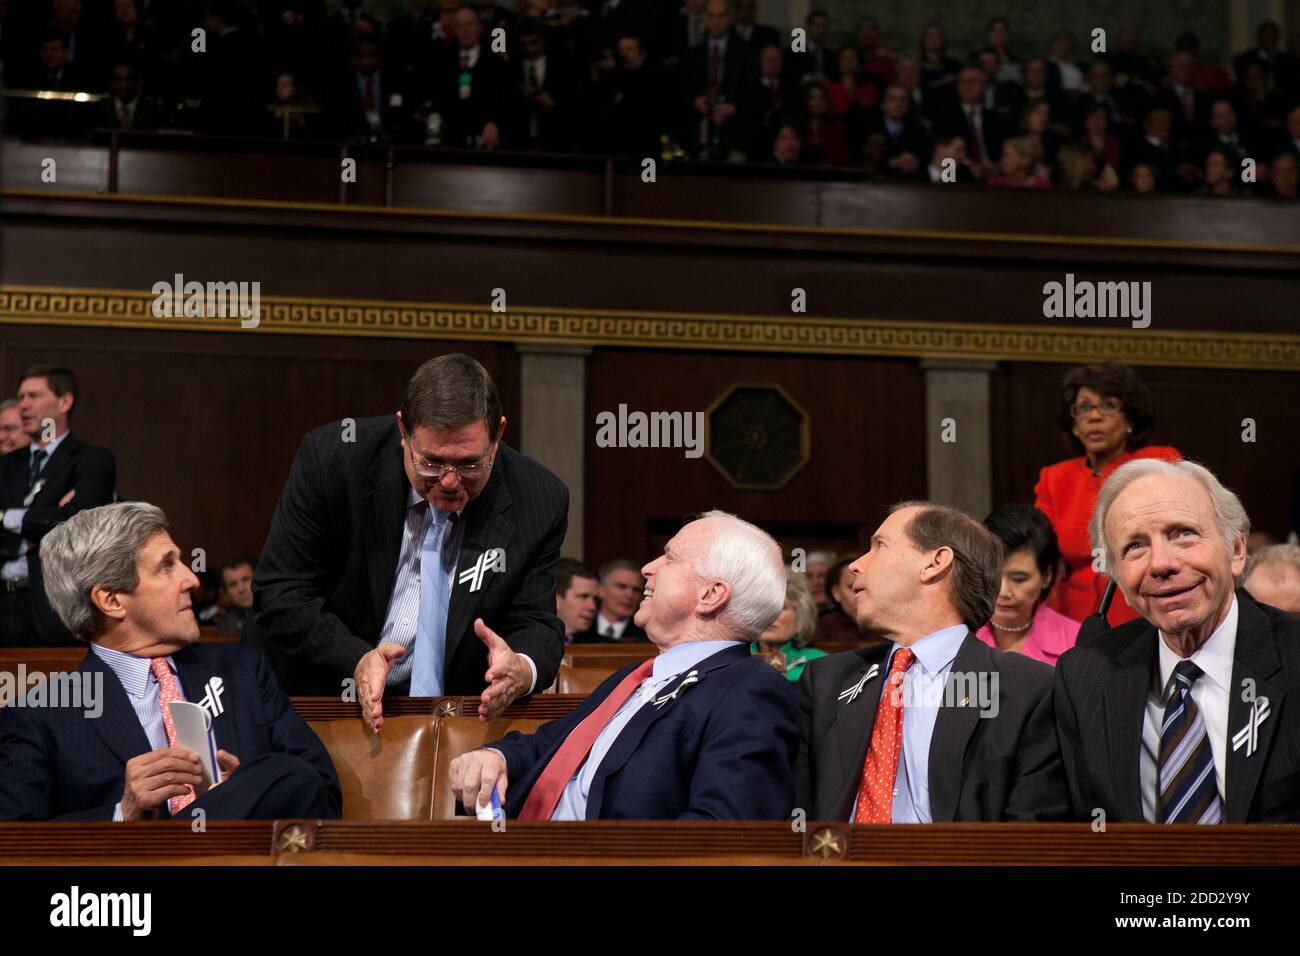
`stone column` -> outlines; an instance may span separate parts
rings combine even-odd
[[[517,348],[520,355],[522,451],[548,468],[564,481],[569,490],[568,527],[562,553],[567,556],[582,556],[584,549],[584,449],[587,423],[585,419],[585,362],[592,349],[586,347],[524,345]]]
[[[991,511],[993,495],[991,439],[991,375],[997,363],[956,359],[934,359],[921,361],[926,383],[927,455],[927,495],[932,501],[962,509],[981,520]]]

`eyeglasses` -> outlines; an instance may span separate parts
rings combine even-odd
[[[440,479],[449,471],[455,473],[459,480],[467,483],[483,477],[489,473],[494,461],[496,445],[493,445],[492,451],[485,460],[461,465],[451,465],[430,462],[422,456],[417,456],[412,445],[408,439],[407,447],[413,469],[417,474],[425,478]]]
[[[1096,411],[1107,417],[1113,417],[1121,411],[1123,406],[1119,400],[1113,399],[1104,399],[1098,406],[1090,403],[1076,403],[1070,406],[1069,412],[1074,419],[1086,418]]]

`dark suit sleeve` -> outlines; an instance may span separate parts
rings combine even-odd
[[[494,749],[501,753],[507,763],[507,806],[511,816],[516,816],[527,794],[517,791],[518,782],[528,777],[542,757],[572,732],[583,719],[594,710],[596,705],[594,693],[582,705],[563,717],[543,724],[533,734],[510,733],[500,740],[487,745],[486,749]]]
[[[503,614],[486,623],[504,639],[514,652],[528,655],[538,670],[534,692],[543,691],[554,682],[563,656],[563,624],[556,615],[554,566],[560,555],[566,530],[569,498],[567,487],[557,481],[559,496],[550,526],[545,531],[516,590],[511,604]]]
[[[1022,730],[1016,757],[1016,778],[1009,789],[1005,807],[1006,819],[1010,822],[1056,821],[1070,819],[1070,806],[1054,721],[1052,684],[1050,678],[1044,681],[1041,692]]]
[[[38,821],[51,820],[73,821],[112,820],[116,803],[50,818],[54,786],[53,764],[57,746],[47,724],[28,710],[11,705],[0,710],[0,820]]]
[[[755,820],[788,820],[796,799],[792,766],[797,752],[799,719],[795,695],[787,680],[773,672],[763,672],[757,680],[744,681],[729,689],[711,712],[691,785],[688,807],[678,819]]]
[[[812,764],[812,719],[815,697],[814,685],[816,669],[809,664],[804,670],[795,686],[799,709],[800,733],[795,767],[796,807],[802,808],[811,819],[815,809],[815,794],[814,790],[815,770]]]
[[[279,687],[268,661],[260,649],[255,649],[255,664],[258,693],[274,751],[299,758],[313,767],[322,778],[334,802],[336,811],[342,812],[341,789],[335,768],[322,742],[292,708],[288,699]]]
[[[288,656],[309,657],[313,663],[337,673],[352,675],[360,658],[373,646],[352,633],[337,616],[324,610],[325,596],[321,586],[327,575],[326,556],[339,545],[332,536],[322,482],[330,480],[323,472],[320,458],[310,433],[303,439],[275,513],[255,576],[254,587],[258,598],[257,625],[266,638]]]
[[[70,490],[76,493],[66,506],[51,505],[29,508],[24,516],[21,536],[32,543],[38,541],[56,526],[80,511],[111,503],[113,499],[116,471],[114,455],[110,450],[83,445],[79,448],[73,467],[73,481]]]
[[[1076,819],[1083,820],[1090,818],[1091,808],[1083,792],[1085,776],[1082,741],[1079,730],[1077,717],[1067,686],[1066,673],[1070,651],[1058,661],[1054,677],[1054,706],[1057,736],[1072,809],[1072,816]]]

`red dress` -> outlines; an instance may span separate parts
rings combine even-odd
[[[1088,526],[1102,483],[1115,469],[1131,460],[1151,458],[1174,462],[1183,457],[1175,448],[1164,446],[1147,446],[1122,455],[1104,468],[1099,476],[1094,476],[1084,457],[1069,459],[1041,469],[1039,480],[1035,487],[1036,505],[1049,519],[1056,533],[1067,572],[1048,603],[1052,608],[1067,617],[1081,621],[1095,612],[1105,589],[1107,578],[1092,571],[1092,554]],[[1136,615],[1117,589],[1108,614],[1108,621],[1114,626],[1136,619]]]

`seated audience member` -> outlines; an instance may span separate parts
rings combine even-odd
[[[1106,580],[1095,571],[1088,522],[1104,479],[1123,463],[1140,458],[1180,459],[1181,455],[1175,447],[1147,445],[1155,424],[1153,403],[1149,389],[1131,368],[1117,361],[1078,367],[1069,370],[1062,380],[1058,424],[1067,445],[1076,456],[1041,469],[1035,489],[1035,506],[1046,515],[1055,530],[1064,563],[1064,575],[1050,602],[1053,609],[1079,622],[1094,613],[1106,588]],[[1134,619],[1135,613],[1117,592],[1107,616],[1113,625]]]
[[[1203,175],[1204,184],[1194,191],[1196,196],[1226,197],[1242,197],[1248,194],[1238,180],[1241,168],[1232,166],[1231,157],[1227,150],[1216,146],[1209,149],[1205,155]]]
[[[30,438],[23,429],[18,400],[13,398],[0,400],[0,456],[29,446]]]
[[[1271,606],[1295,614],[1300,614],[1300,547],[1293,544],[1275,544],[1263,548],[1250,555],[1247,565],[1244,587],[1259,604]]]
[[[911,116],[910,104],[905,90],[900,86],[891,84],[886,89],[876,131],[882,131],[889,136],[888,168],[892,174],[900,178],[921,180],[926,177],[924,164],[931,152],[930,138],[917,120]]]
[[[1038,169],[1042,151],[1030,137],[1014,137],[1006,141],[1003,147],[1000,175],[988,176],[987,185],[1038,188],[1049,188],[1052,182]]]
[[[1067,118],[1068,109],[1059,88],[1053,86],[1047,59],[1036,55],[1025,62],[1025,83],[1023,92],[1027,107],[1041,103],[1047,106],[1049,111],[1049,120],[1064,124]]]
[[[1156,96],[1154,103],[1170,112],[1172,121],[1171,138],[1176,142],[1188,144],[1203,138],[1210,127],[1211,98],[1197,89],[1194,82],[1196,59],[1191,53],[1183,52],[1175,55],[1170,64],[1165,88]]]
[[[1003,144],[1010,133],[1010,124],[1003,114],[984,105],[985,81],[984,75],[978,67],[968,67],[961,70],[957,84],[957,100],[935,118],[935,130],[942,134],[964,136],[967,142],[967,150],[972,166],[972,172],[976,179],[982,181],[990,174],[1002,153]]]
[[[91,114],[91,126],[96,128],[142,130],[155,130],[162,124],[154,102],[143,95],[139,70],[133,62],[122,61],[113,66],[110,75],[111,96],[95,104]]]
[[[751,149],[751,156],[755,162],[771,162],[773,142],[782,124],[789,122],[797,110],[797,92],[785,70],[782,48],[776,45],[770,45],[763,48],[758,55],[758,76],[750,94],[753,102],[752,111],[756,125],[755,141]]]
[[[276,76],[273,96],[265,123],[266,137],[278,139],[290,139],[313,138],[318,136],[321,125],[318,106],[315,100],[302,86],[296,73],[285,70]],[[414,129],[413,135],[419,134]]]
[[[776,28],[756,22],[757,10],[757,0],[735,0],[735,22],[732,30],[745,42],[754,58],[765,47],[772,44],[780,44],[781,37]]]
[[[636,617],[660,652],[654,658],[614,673],[568,716],[541,726],[535,734],[512,733],[491,746],[457,757],[450,766],[450,784],[467,809],[487,806],[496,787],[507,818],[531,820],[656,819],[776,820],[787,818],[795,804],[792,765],[798,745],[798,717],[791,685],[745,646],[766,630],[779,615],[786,586],[780,546],[760,529],[727,513],[712,511],[687,524],[667,544],[664,555],[645,566],[646,592]]]
[[[1249,141],[1243,134],[1239,133],[1236,111],[1230,100],[1226,98],[1220,98],[1213,103],[1210,110],[1209,131],[1205,138],[1205,148],[1221,148],[1227,153],[1230,166],[1239,171],[1242,167],[1243,161],[1248,158],[1262,159],[1258,144]]]
[[[807,14],[804,27],[806,40],[804,52],[792,54],[790,67],[800,87],[816,82],[825,83],[836,78],[836,56],[834,48],[827,45],[830,23],[829,15],[824,10],[814,9]]]
[[[933,18],[923,25],[919,48],[919,65],[921,73],[921,84],[926,93],[927,98],[942,99],[950,95],[955,88],[958,73],[961,69],[961,62],[948,54],[946,32],[941,22]]]
[[[861,152],[861,162],[863,170],[863,181],[882,182],[889,180],[893,172],[888,164],[890,144],[888,135],[882,130],[876,130],[869,133],[864,141]]]
[[[797,165],[801,164],[802,142],[802,136],[799,125],[794,122],[785,122],[780,125],[772,143],[771,154],[766,161],[784,165]]]
[[[852,589],[853,577],[849,569],[854,556],[844,556],[830,565],[826,577],[830,605],[819,614],[814,630],[813,645],[820,645],[838,643],[860,643],[865,639],[858,628],[854,605],[855,594]]]
[[[761,655],[779,672],[783,672],[791,683],[797,681],[808,661],[826,656],[826,652],[811,646],[817,616],[816,609],[806,577],[800,573],[787,570],[785,603],[782,610],[775,621],[760,635],[751,648],[754,653]]]
[[[927,176],[932,183],[949,182],[970,183],[975,182],[967,162],[965,140],[959,136],[941,136],[936,140],[927,171]]]
[[[818,550],[807,553],[805,567],[805,576],[818,613],[830,606],[830,599],[826,589],[827,581],[827,573],[834,560],[834,555],[831,551]]]
[[[804,91],[803,136],[802,162],[809,165],[847,166],[850,160],[845,122],[832,114],[826,86],[818,81],[809,85]]]
[[[379,37],[363,34],[354,40],[350,67],[334,91],[330,121],[337,135],[349,137],[371,137],[395,141],[409,141],[420,132],[408,127],[408,110],[411,105],[406,102],[407,91],[402,87],[399,74],[385,68]]]
[[[860,19],[855,28],[855,44],[860,64],[863,71],[873,77],[882,85],[894,82],[896,73],[896,64],[894,55],[889,49],[879,46],[879,24],[875,17],[868,16]]]
[[[619,61],[616,69],[600,78],[598,86],[609,123],[603,134],[607,147],[616,154],[638,158],[659,157],[661,148],[660,137],[668,128],[668,102],[665,92],[668,80],[661,66],[650,60],[637,37],[625,36],[618,40],[617,51]]]
[[[163,511],[146,503],[124,502],[81,511],[45,536],[41,549],[49,599],[65,626],[91,649],[73,675],[90,689],[79,700],[37,707],[11,706],[0,710],[0,820],[133,820],[160,816],[189,818],[201,809],[211,819],[269,819],[289,817],[338,817],[341,805],[339,781],[324,746],[289,705],[261,651],[241,644],[198,644],[199,630],[188,600],[197,583],[171,538]],[[179,745],[169,704],[176,701],[196,702],[210,713],[220,780],[204,793],[199,755]]]
[[[846,46],[837,53],[839,79],[826,83],[832,113],[851,123],[853,114],[876,107],[880,92],[876,83],[867,81],[863,74],[856,47]]]
[[[1021,59],[1009,49],[1009,39],[1010,27],[1008,19],[999,16],[990,20],[986,29],[986,39],[989,51],[994,54],[997,67],[993,73],[997,81],[1022,84],[1024,77]]]
[[[599,610],[591,627],[583,632],[574,635],[573,643],[593,643],[643,641],[647,639],[646,634],[634,619],[645,585],[640,571],[635,563],[627,559],[615,559],[602,565],[599,570],[600,584],[598,590]]]
[[[1051,667],[1038,661],[985,646],[974,634],[993,614],[1002,562],[1002,545],[981,523],[957,510],[926,502],[902,502],[873,533],[870,550],[851,564],[859,627],[888,641],[880,646],[834,654],[808,664],[796,686],[801,708],[800,750],[796,771],[798,803],[815,820],[846,820],[858,824],[1049,820],[1066,818],[1069,805],[1053,721]]]
[[[1007,505],[988,516],[984,524],[1002,542],[1004,553],[1000,587],[991,619],[975,633],[986,644],[1001,650],[1021,653],[1053,666],[1060,655],[1074,645],[1081,624],[1047,607],[1044,602],[1055,581],[1060,555],[1055,533],[1045,515],[1032,505],[1016,503]]]
[[[1117,185],[1119,181],[1118,171],[1122,166],[1123,160],[1120,140],[1110,129],[1111,120],[1109,111],[1103,106],[1094,106],[1086,111],[1083,123],[1083,133],[1077,141],[1079,146],[1089,151],[1094,158],[1096,170],[1092,178],[1094,182],[1109,182]]]
[[[976,55],[975,61],[984,78],[983,106],[1001,113],[1008,118],[1018,116],[1023,109],[1026,102],[1025,92],[1019,82],[1005,81],[997,79],[999,68],[998,61],[994,50],[985,48]]]
[[[565,628],[564,640],[566,644],[573,642],[575,636],[589,630],[596,616],[599,581],[596,573],[579,561],[569,558],[561,558],[556,565],[556,612]]]
[[[1284,149],[1275,156],[1269,166],[1269,179],[1262,189],[1260,194],[1267,198],[1289,200],[1294,201],[1297,197],[1297,154]]]
[[[1071,190],[1096,189],[1096,160],[1092,152],[1082,146],[1071,143],[1063,146],[1058,153],[1055,182],[1061,188]]]
[[[1156,191],[1157,185],[1155,170],[1149,165],[1142,163],[1137,163],[1130,169],[1128,182],[1129,188],[1138,193],[1151,193]]]
[[[1300,710],[1289,705],[1300,691],[1300,618],[1257,602],[1247,590],[1233,588],[1245,565],[1249,519],[1238,498],[1201,465],[1184,461],[1140,460],[1124,464],[1106,479],[1089,526],[1104,567],[1141,617],[1089,639],[1062,656],[1056,668],[1055,699],[1058,732],[1075,818],[1094,821],[1101,809],[1107,823],[1300,823]]]
[[[221,566],[221,602],[225,611],[216,625],[220,634],[241,634],[246,623],[254,616],[252,583],[256,559],[251,556],[240,554],[227,559]]]
[[[1032,140],[1041,157],[1040,164],[1048,178],[1057,167],[1057,156],[1065,141],[1051,125],[1051,110],[1047,103],[1040,100],[1027,106],[1021,118],[1021,134]]]
[[[1194,65],[1192,84],[1197,91],[1210,95],[1218,95],[1227,91],[1233,81],[1226,70],[1216,64],[1202,59],[1200,55],[1199,40],[1196,34],[1190,31],[1185,31],[1177,36],[1175,43],[1175,53],[1189,53],[1193,58]]]
[[[1087,86],[1083,70],[1079,66],[1072,58],[1072,35],[1067,31],[1057,31],[1050,40],[1048,65],[1052,86],[1071,96],[1083,94]]]
[[[1279,90],[1269,87],[1260,64],[1252,63],[1247,67],[1239,85],[1230,90],[1228,94],[1234,105],[1241,128],[1256,140],[1274,139],[1284,131],[1284,116],[1294,102],[1284,97]]]
[[[928,132],[931,126],[930,102],[927,98],[925,89],[922,84],[920,67],[916,60],[901,59],[896,62],[895,82],[904,89],[908,97],[910,113]]]

